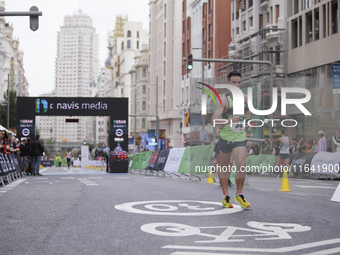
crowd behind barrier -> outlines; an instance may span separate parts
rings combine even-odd
[[[194,147],[178,148],[156,152],[147,151],[133,155],[132,159],[129,165],[131,173],[136,173],[153,174],[161,176],[170,176],[174,175],[179,176],[183,175],[188,176],[192,175],[197,176],[209,174],[209,168],[213,171],[217,169],[215,156],[213,152],[214,145],[203,145]],[[290,155],[290,163],[288,170],[292,176],[299,176],[314,177],[314,175],[320,175],[331,176],[332,179],[339,174],[340,158],[340,153],[320,152],[318,153],[296,153]],[[242,170],[249,174],[263,174],[278,175],[282,168],[279,164],[279,157],[271,154],[261,154],[257,155],[250,155],[246,157],[246,167]],[[230,170],[235,173],[236,167]],[[233,166],[236,166],[235,160]],[[201,179],[205,177],[197,177]]]

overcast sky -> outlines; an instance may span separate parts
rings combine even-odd
[[[107,56],[106,42],[107,36],[107,31],[113,31],[116,14],[128,14],[128,21],[136,21],[143,22],[144,29],[148,29],[149,16],[149,0],[60,0],[56,1],[44,0],[5,0],[6,11],[29,11],[31,6],[37,6],[43,15],[39,17],[39,29],[34,32],[29,29],[29,17],[6,17],[6,22],[13,23],[14,29],[14,37],[19,38],[20,44],[20,49],[24,51],[24,63],[25,75],[29,83],[29,92],[30,96],[38,96],[43,93],[51,92],[54,87],[55,71],[56,45],[57,32],[63,24],[63,20],[64,16],[73,14],[81,8],[82,12],[88,15],[92,18],[94,28],[99,36],[99,56],[100,66],[103,66]]]

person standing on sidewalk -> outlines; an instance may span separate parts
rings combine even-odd
[[[44,147],[40,139],[39,140],[40,136],[41,135],[37,134],[34,141],[33,141],[31,145],[31,149],[33,160],[33,171],[32,169],[33,175],[39,176],[43,176],[39,173],[40,161],[41,163],[41,157],[44,151]]]
[[[333,143],[335,144],[336,152],[340,152],[340,131],[337,131],[336,133],[336,137],[333,136],[332,139],[333,137]]]
[[[318,152],[325,151],[326,151],[327,147],[327,139],[325,138],[325,134],[321,129],[318,133],[320,140],[319,138],[318,147]]]

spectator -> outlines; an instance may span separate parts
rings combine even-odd
[[[280,151],[279,144],[278,142],[274,142],[273,145],[273,150],[272,154],[276,156],[278,156]]]
[[[318,151],[318,146],[317,141],[314,137],[312,140],[313,145],[311,151],[311,153],[317,153]]]
[[[253,146],[247,146],[247,156],[255,154],[254,153],[252,147]]]
[[[301,138],[298,145],[298,152],[301,153],[306,153],[307,147],[307,141],[303,138]]]
[[[39,169],[41,160],[41,156],[42,156],[44,151],[44,147],[40,139],[39,140],[40,136],[38,133],[36,136],[36,138],[32,143],[31,148],[33,159],[33,175],[42,176],[39,172]]]
[[[307,145],[306,152],[304,153],[314,153],[312,151],[313,145],[313,141],[312,140],[308,140]]]
[[[272,150],[271,146],[269,145],[269,141],[267,140],[264,141],[264,146],[262,147],[261,154],[270,154]]]
[[[294,154],[298,152],[297,139],[298,138],[294,138],[292,141],[292,143],[290,147],[290,154]]]
[[[336,151],[336,152],[340,152],[340,131],[337,131],[336,133],[336,137],[333,136],[332,139],[333,137],[333,141],[335,145]]]
[[[253,147],[254,156],[255,155],[259,155],[260,151],[259,147],[257,143],[255,143]]]
[[[320,140],[319,138],[318,147],[318,152],[325,151],[326,151],[327,147],[327,140],[325,136],[325,134],[321,129],[318,133]]]

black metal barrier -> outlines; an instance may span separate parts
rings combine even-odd
[[[24,172],[22,170],[21,162],[19,157],[17,153],[13,152],[9,154],[0,153],[0,184],[1,182],[4,187],[6,182],[10,183],[17,178],[21,178],[19,177],[24,176]]]

